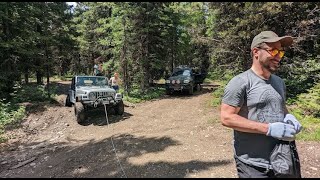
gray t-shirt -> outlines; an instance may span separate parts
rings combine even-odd
[[[241,107],[239,115],[250,120],[266,123],[280,122],[283,121],[285,114],[285,85],[283,80],[279,77],[272,74],[268,80],[263,79],[257,75],[250,69],[231,79],[225,88],[222,100],[223,103],[236,107]],[[234,130],[234,141],[235,155],[242,161],[248,164],[268,168],[269,166],[269,157],[272,150],[278,140],[272,137],[261,134],[249,133]]]

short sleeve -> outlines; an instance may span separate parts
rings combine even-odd
[[[223,103],[236,107],[240,107],[243,105],[244,101],[244,97],[246,93],[246,83],[243,79],[238,76],[236,76],[229,81],[224,90],[224,94],[222,100]]]

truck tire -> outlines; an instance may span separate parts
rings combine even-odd
[[[76,119],[78,123],[79,123],[83,122],[86,118],[85,110],[83,104],[80,102],[76,102],[74,105],[74,110]]]
[[[166,89],[166,95],[171,95],[172,93],[173,92],[169,89]]]
[[[193,95],[194,89],[193,85],[192,84],[188,91],[189,94],[192,95]]]
[[[124,104],[122,100],[114,107],[114,109],[116,114],[119,115],[123,115],[124,111]]]
[[[65,100],[65,106],[70,107],[72,107],[72,103],[71,103],[69,94],[68,94]]]
[[[197,91],[201,91],[202,88],[200,84],[197,84],[196,89]]]

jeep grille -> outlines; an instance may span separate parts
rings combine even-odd
[[[113,95],[113,93],[107,92],[92,92],[95,94],[95,98],[102,97],[114,96]]]

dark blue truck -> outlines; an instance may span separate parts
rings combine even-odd
[[[186,91],[192,95],[194,92],[194,90],[199,90],[201,89],[201,85],[206,77],[206,73],[196,72],[193,68],[186,66],[179,66],[173,70],[173,72],[170,77],[167,78],[165,84],[166,90],[166,94],[171,94],[175,91],[181,91],[179,92]]]

